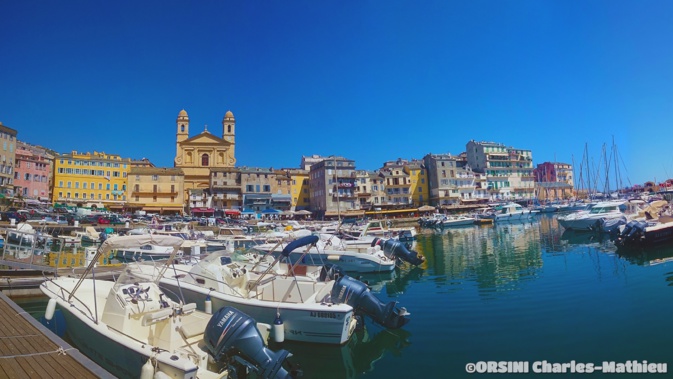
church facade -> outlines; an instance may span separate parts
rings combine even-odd
[[[234,167],[236,163],[235,154],[235,119],[232,111],[227,111],[222,120],[222,133],[221,137],[214,135],[205,127],[203,132],[189,138],[190,119],[187,113],[184,109],[179,112],[176,122],[176,153],[173,167],[182,169],[184,173],[184,183],[185,199],[189,198],[189,194],[194,190],[209,190],[211,169]]]

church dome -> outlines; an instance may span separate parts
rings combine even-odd
[[[182,109],[179,113],[178,117],[187,117],[188,119],[188,115],[186,111],[187,110]]]
[[[234,118],[234,115],[233,114],[229,109],[225,114],[224,118]]]

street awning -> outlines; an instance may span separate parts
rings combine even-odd
[[[233,209],[225,209],[224,213],[227,215],[240,215],[241,213],[241,211]]]
[[[214,209],[210,208],[192,208],[191,211],[193,213],[214,213]]]
[[[281,211],[276,209],[268,208],[269,209],[265,209],[260,213],[268,214],[272,214],[281,213]]]

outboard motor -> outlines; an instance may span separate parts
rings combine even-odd
[[[339,304],[344,303],[353,307],[356,311],[360,311],[373,319],[374,321],[387,328],[396,329],[401,327],[409,322],[408,313],[405,308],[396,308],[396,302],[392,302],[385,304],[378,299],[369,289],[364,283],[349,276],[344,275],[336,279],[331,294],[332,302]]]
[[[257,329],[255,320],[244,313],[232,307],[226,306],[217,311],[209,321],[204,334],[204,339],[209,353],[215,361],[220,362],[224,360],[229,364],[237,362],[252,370],[256,371],[263,379],[286,379],[294,377],[281,366],[290,353],[284,349],[274,352],[267,348],[260,333]]]
[[[644,235],[645,229],[647,226],[647,222],[634,220],[627,223],[617,238],[617,242],[622,245],[628,244],[633,242]]]
[[[397,258],[413,265],[417,266],[425,261],[424,257],[419,255],[416,251],[410,250],[403,243],[398,240],[393,239],[383,240],[375,237],[371,245],[373,247],[377,245],[381,246],[381,248],[386,256],[390,258]]]

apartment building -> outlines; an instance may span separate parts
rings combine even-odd
[[[128,200],[126,204],[125,211],[130,212],[141,210],[151,213],[162,214],[183,214],[185,203],[183,186],[184,180],[184,174],[180,168],[159,168],[142,166],[144,167],[133,167],[129,170],[128,181]]]
[[[310,209],[313,211],[316,218],[321,219],[325,217],[332,217],[346,211],[358,209],[358,198],[356,188],[355,161],[342,157],[331,156],[311,165],[309,173],[310,203]]]
[[[478,183],[475,175],[463,154],[457,155],[448,154],[427,154],[423,159],[426,168],[428,172],[429,182],[430,204],[434,206],[452,206],[468,204],[488,199],[487,192],[478,188]]]
[[[575,196],[574,189],[573,168],[570,164],[558,162],[545,162],[537,165],[533,172],[534,173],[537,198],[541,200],[548,200],[567,199]]]
[[[305,169],[288,168],[284,169],[290,179],[291,210],[295,211],[304,210],[308,210],[310,205],[309,175],[309,171]]]
[[[45,148],[38,146],[34,146],[24,142],[16,140],[14,181],[13,184],[16,190],[16,195],[21,196],[26,204],[39,204],[49,202],[51,198],[50,191],[52,178],[54,154]]]
[[[73,151],[68,154],[57,154],[54,158],[54,176],[52,194],[52,202],[100,209],[105,208],[116,211],[122,211],[127,201],[127,190],[128,176],[131,166],[131,159],[123,158],[118,155],[108,154],[103,152],[83,153]]]
[[[241,214],[242,210],[242,188],[241,173],[238,168],[231,167],[229,168],[211,168],[210,192],[212,196],[212,204],[216,214],[231,216],[237,216]]]
[[[13,196],[15,190],[13,182],[14,180],[14,171],[17,136],[17,131],[4,125],[0,121],[0,140],[2,144],[0,148],[0,192],[2,195]]]
[[[487,188],[492,199],[504,199],[508,200],[531,199],[535,198],[535,184],[533,172],[533,163],[531,150],[509,147],[501,143],[489,142],[478,142],[473,140],[466,144],[466,153],[468,164],[473,171],[486,174]]]

